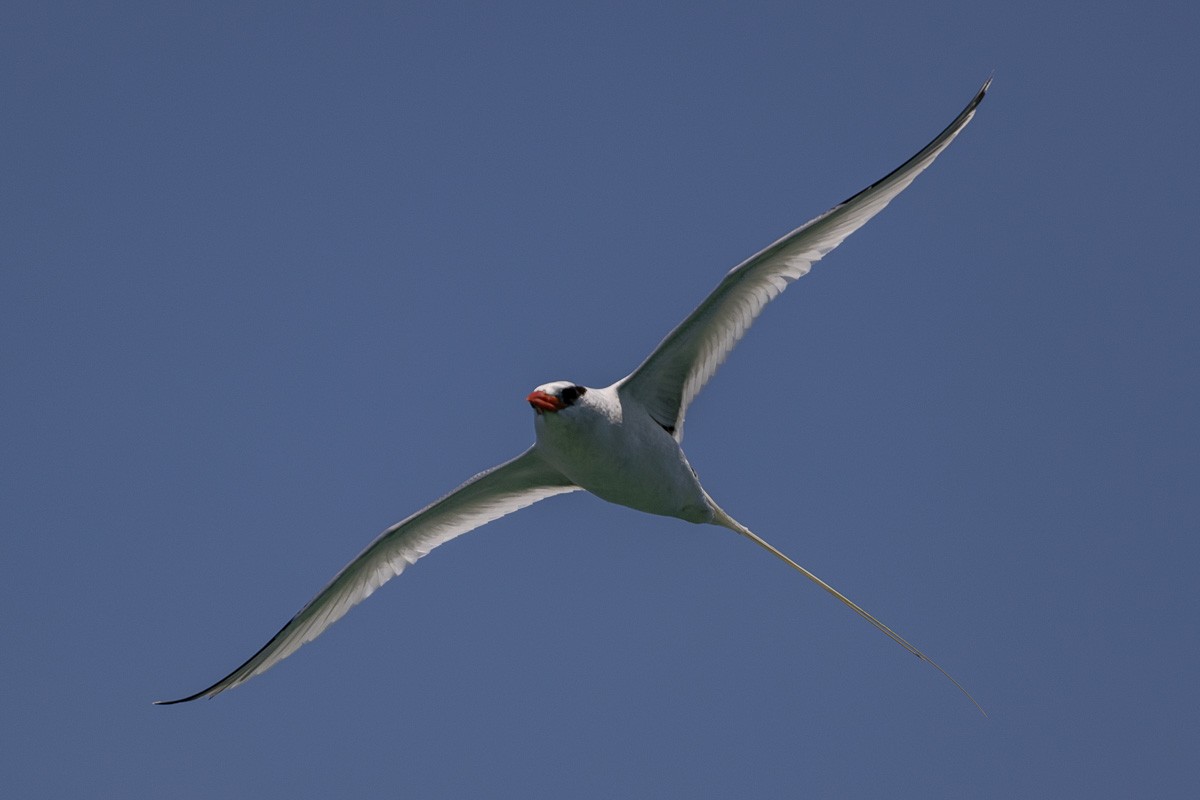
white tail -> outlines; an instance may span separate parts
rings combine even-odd
[[[796,562],[728,515],[709,496],[708,500],[714,512],[713,523],[727,528],[749,539],[793,568],[836,598],[910,653],[935,668],[968,698],[986,718],[986,711],[962,685],[939,665],[871,614],[826,582]]]

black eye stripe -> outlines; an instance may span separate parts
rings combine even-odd
[[[586,388],[581,386],[569,386],[560,391],[560,398],[569,405],[573,403],[586,392]]]

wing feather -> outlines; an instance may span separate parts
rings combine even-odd
[[[386,530],[345,567],[262,648],[238,668],[208,688],[184,698],[158,703],[173,704],[213,696],[267,670],[321,633],[386,582],[438,546],[460,535],[545,498],[579,489],[545,462],[532,446],[521,455],[472,478],[453,492]]]
[[[659,345],[639,367],[617,385],[620,392],[641,402],[659,423],[681,441],[687,408],[768,302],[781,294],[788,284],[807,274],[812,266],[873,217],[925,170],[970,121],[991,83],[990,77],[958,117],[923,149],[890,174],[788,234],[730,271],[714,291],[679,325]]]

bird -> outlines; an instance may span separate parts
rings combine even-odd
[[[763,548],[841,602],[911,654],[940,672],[986,715],[972,695],[943,668],[862,607],[730,516],[704,488],[681,447],[687,409],[767,303],[884,208],[943,152],[972,119],[992,83],[990,76],[959,115],[932,141],[889,174],[781,238],[732,269],[694,311],[675,327],[636,369],[608,387],[594,388],[563,379],[539,385],[525,398],[534,413],[535,443],[521,454],[475,476],[450,493],[385,530],[288,621],[261,649],[223,678],[195,694],[155,704],[170,705],[212,697],[261,674],[315,638],[390,579],[439,546],[496,519],[553,496],[583,490],[602,499],[643,512],[726,528]]]

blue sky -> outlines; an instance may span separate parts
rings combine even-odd
[[[3,636],[0,773],[11,797],[410,797],[1189,796],[1196,783],[1198,450],[1197,189],[1194,5],[1098,5],[1081,14],[1042,3],[445,4],[11,4],[0,10],[0,369]],[[552,499],[444,546],[273,671],[211,701],[161,709],[150,702],[196,691],[235,667],[383,528],[532,441],[528,390],[555,378],[602,386],[625,374],[742,258],[894,168],[947,124],[994,69],[995,85],[970,127],[911,189],[768,308],[689,413],[686,452],[724,508],[883,619],[961,679],[991,714],[985,720],[947,682],[767,554],[723,530],[637,514],[581,494]]]

